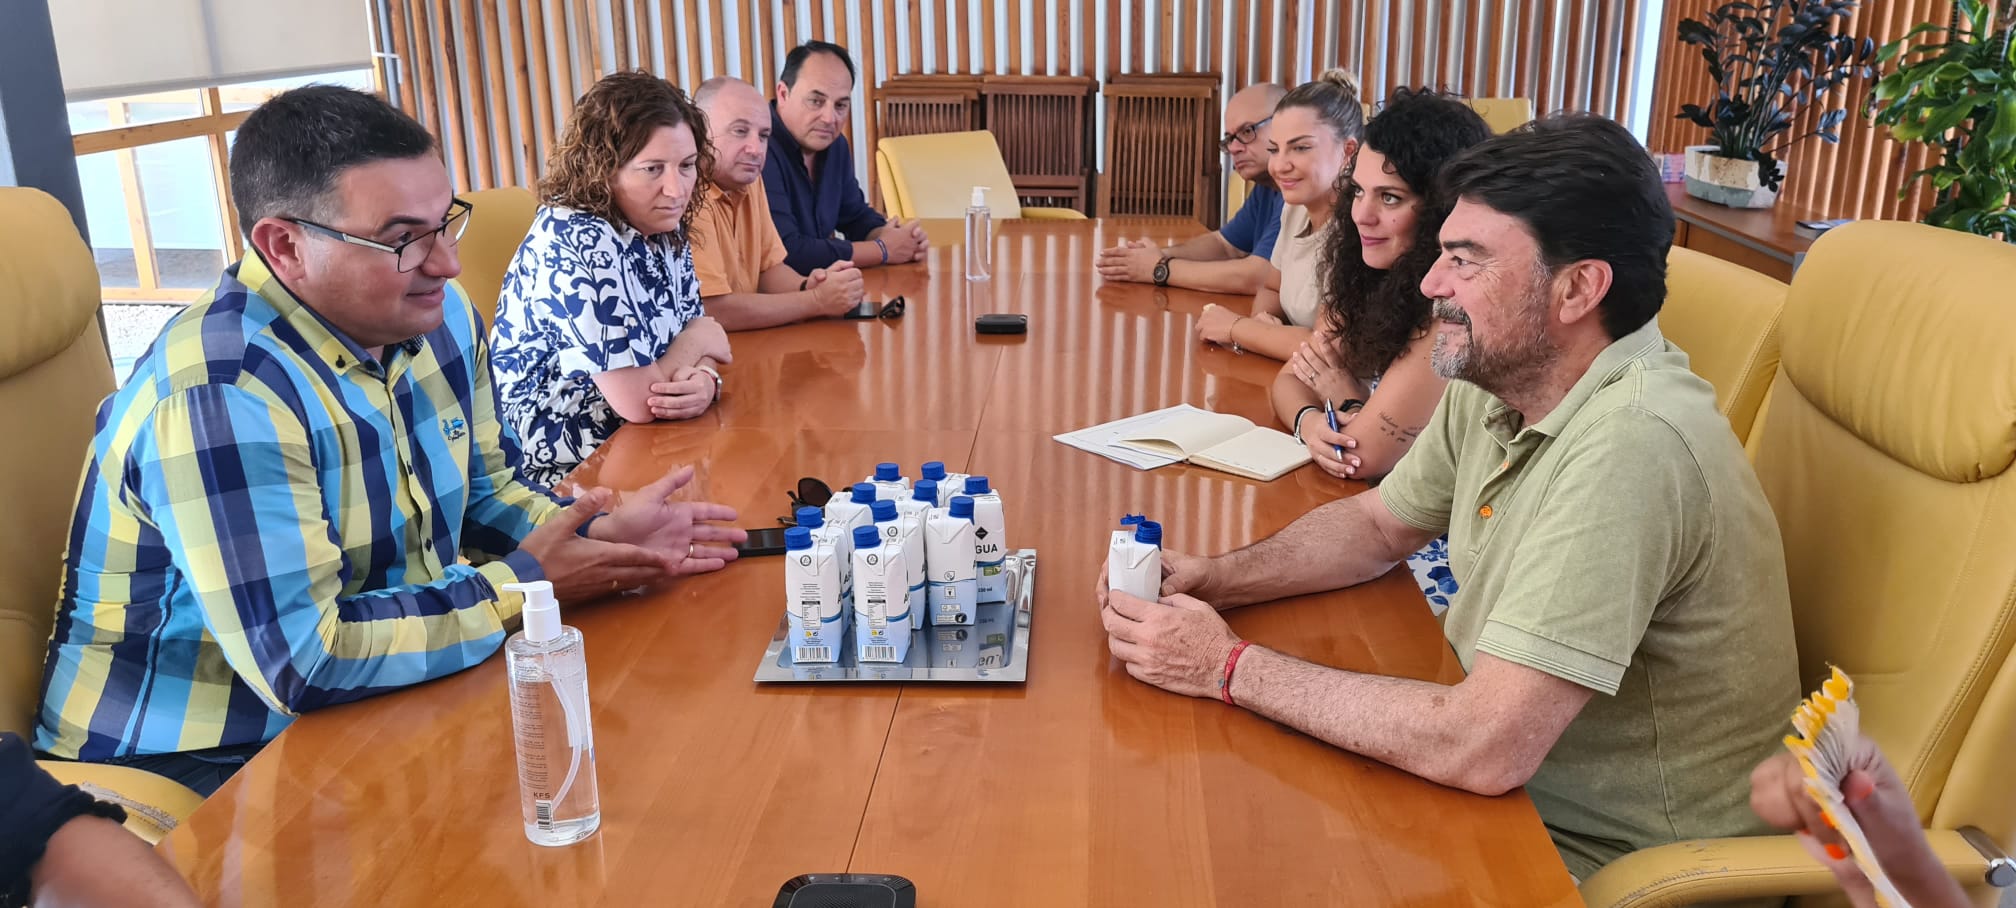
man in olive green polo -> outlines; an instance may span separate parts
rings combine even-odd
[[[1583,878],[1626,852],[1676,840],[1762,832],[1747,803],[1749,770],[1773,752],[1799,695],[1782,544],[1767,500],[1707,385],[1656,327],[1674,221],[1658,175],[1638,142],[1614,122],[1590,116],[1554,117],[1480,145],[1444,169],[1444,188],[1457,202],[1439,234],[1443,253],[1421,288],[1434,302],[1433,367],[1452,382],[1427,425],[1389,427],[1419,437],[1380,488],[1317,508],[1270,538],[1212,559],[1166,552],[1161,602],[1100,592],[1109,647],[1135,677],[1180,694],[1222,698],[1337,745],[1453,787],[1493,796],[1525,785],[1571,871]],[[1444,531],[1460,592],[1443,618],[1446,635],[1469,675],[1455,686],[1330,669],[1240,641],[1215,610],[1372,581]]]

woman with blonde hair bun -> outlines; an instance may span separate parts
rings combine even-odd
[[[1271,259],[1279,275],[1256,295],[1249,315],[1213,304],[1205,306],[1198,328],[1201,340],[1286,361],[1310,335],[1321,307],[1321,283],[1317,274],[1325,230],[1332,221],[1338,205],[1338,176],[1357,150],[1366,122],[1356,74],[1332,69],[1290,91],[1277,105],[1267,131],[1267,144],[1272,155],[1268,169],[1284,199],[1280,235]]]

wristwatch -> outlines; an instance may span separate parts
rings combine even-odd
[[[1152,275],[1153,283],[1157,286],[1167,286],[1170,278],[1170,259],[1168,253],[1165,251],[1155,267]]]
[[[722,378],[716,369],[708,365],[703,364],[695,367],[700,371],[704,372],[713,378],[715,389],[713,397],[714,402],[720,399],[724,383]]]

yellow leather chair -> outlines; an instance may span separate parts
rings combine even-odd
[[[1237,213],[1252,190],[1252,185],[1235,173],[1228,173],[1225,203],[1223,220],[1229,220]]]
[[[1715,388],[1718,408],[1729,420],[1738,440],[1747,440],[1780,361],[1780,318],[1788,289],[1785,284],[1759,272],[1677,245],[1668,253],[1668,296],[1658,318],[1662,334],[1688,353],[1692,369]]]
[[[1083,213],[1070,209],[1021,206],[999,146],[989,131],[971,131],[882,138],[877,143],[877,167],[882,179],[883,200],[891,215],[900,218],[963,218],[975,186],[987,186],[986,200],[994,218],[1084,219]]]
[[[1528,98],[1471,98],[1467,102],[1486,122],[1493,132],[1503,134],[1535,119],[1534,103]]]
[[[517,186],[464,193],[461,198],[472,206],[470,223],[457,248],[462,271],[458,279],[486,326],[492,324],[506,271],[532,225],[539,203],[532,191]]]
[[[63,558],[79,480],[93,433],[98,403],[114,390],[114,374],[98,323],[101,290],[93,258],[75,228],[67,210],[52,197],[33,189],[6,187],[0,192],[0,300],[0,396],[0,421],[32,430],[0,433],[0,493],[12,531],[0,549],[0,729],[32,739],[41,691],[41,676],[60,592]],[[167,779],[125,767],[44,761],[41,765],[64,782],[82,784],[97,797],[128,807],[128,828],[154,843],[202,801],[194,792]]]
[[[2016,798],[2008,787],[2008,768],[2016,757],[2016,669],[2009,662],[2016,631],[2016,372],[2016,316],[2007,289],[2016,285],[2016,248],[1988,239],[1904,222],[1859,222],[1830,232],[1816,243],[1791,285],[1783,316],[1782,353],[1766,414],[1753,431],[1753,462],[1783,533],[1802,679],[1809,690],[1836,664],[1856,678],[1862,725],[1900,772],[1940,859],[1984,906],[2016,873],[2000,852],[2016,839]],[[1833,878],[1787,835],[1677,843],[1625,856],[1584,883],[1581,894],[1592,908],[1671,906],[1723,899],[1799,896],[1798,906],[1841,904]]]

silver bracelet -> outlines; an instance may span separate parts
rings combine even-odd
[[[1307,443],[1303,438],[1300,429],[1300,420],[1311,411],[1319,411],[1323,408],[1312,405],[1306,405],[1297,412],[1293,420],[1293,436],[1297,442],[1306,445]]]

